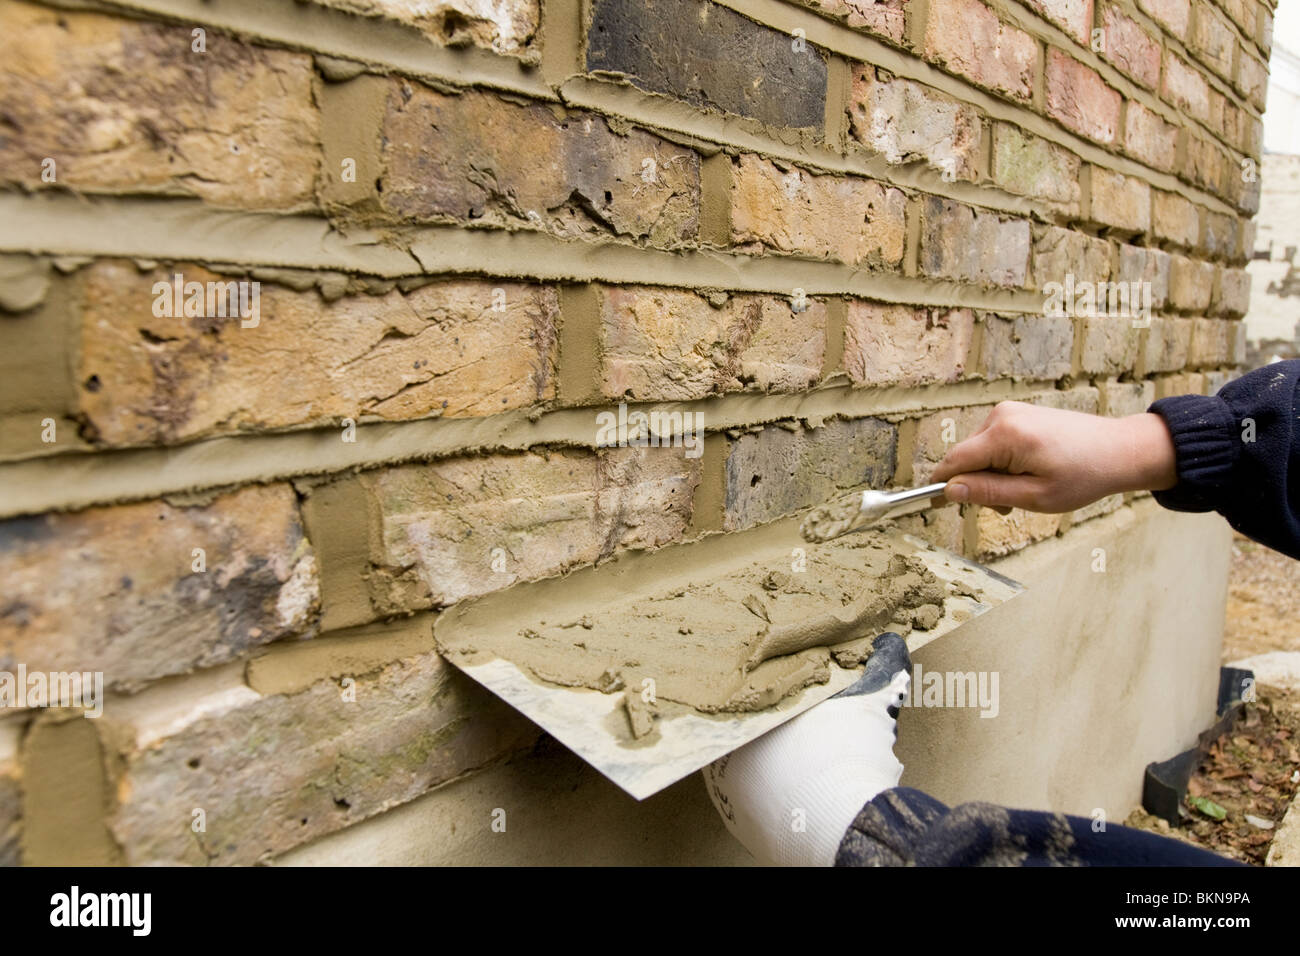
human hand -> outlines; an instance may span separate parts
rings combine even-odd
[[[764,865],[833,866],[843,836],[864,805],[881,792],[898,785],[903,768],[893,752],[899,708],[908,693],[911,664],[905,641],[897,633],[887,632],[876,637],[862,676],[846,689],[711,764],[702,771],[709,795],[730,832]]]
[[[933,473],[931,481],[948,483],[945,494],[950,501],[969,502],[1005,510],[1015,507],[1045,513],[1065,513],[1117,492],[1170,489],[1177,481],[1175,450],[1164,420],[1152,413],[1110,418],[1010,401],[997,404],[976,434],[953,446]]]

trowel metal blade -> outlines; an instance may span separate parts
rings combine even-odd
[[[829,682],[811,685],[764,710],[734,714],[706,715],[680,705],[663,707],[650,743],[618,736],[610,728],[626,722],[621,694],[549,684],[531,677],[510,660],[498,658],[470,665],[451,652],[448,656],[463,672],[517,709],[634,798],[643,800],[844,689],[859,677],[860,669],[844,669],[831,662]],[[917,556],[941,579],[982,595],[980,599],[956,593],[948,596],[940,623],[928,631],[913,631],[908,638],[909,650],[916,650],[1023,591],[1021,584],[912,536],[895,532],[887,536],[899,552]],[[486,626],[522,631],[556,609],[554,580],[511,587],[507,604],[501,594],[455,606],[443,614],[435,626],[435,638],[443,651],[472,644],[474,628]],[[606,574],[612,595],[628,585],[626,573],[603,566],[577,573]],[[784,543],[771,556],[788,567],[790,548]]]

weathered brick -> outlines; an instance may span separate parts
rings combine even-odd
[[[819,378],[825,350],[826,307],[823,301],[808,299],[802,312],[795,312],[791,300],[774,296],[736,295],[718,308],[698,293],[650,287],[606,287],[601,290],[601,315],[603,347],[602,393],[609,398],[636,400],[689,400],[752,386],[779,391],[793,391],[810,387]]]
[[[1158,249],[1122,244],[1120,248],[1120,256],[1117,280],[1123,283],[1143,282],[1148,283],[1151,290],[1151,309],[1158,311],[1163,309],[1168,296],[1171,264],[1171,255]]]
[[[1073,274],[1075,281],[1099,282],[1108,279],[1110,272],[1110,244],[1105,240],[1061,227],[1037,227],[1032,252],[1033,285],[1041,291],[1048,282],[1065,282],[1067,274]]]
[[[900,44],[904,38],[906,0],[798,0],[804,4],[842,21],[852,29],[862,29]]]
[[[1139,84],[1149,89],[1154,89],[1159,78],[1161,61],[1161,48],[1159,43],[1133,19],[1123,14],[1119,8],[1110,3],[1105,3],[1102,8],[1102,42],[1101,55],[1123,73]]]
[[[1164,121],[1158,114],[1135,101],[1129,101],[1125,112],[1124,133],[1124,146],[1127,153],[1134,158],[1156,169],[1167,172],[1173,171],[1176,161],[1176,152],[1178,133],[1177,127]]]
[[[1103,167],[1093,166],[1091,170],[1090,207],[1090,217],[1096,223],[1126,232],[1138,234],[1148,232],[1151,227],[1151,186],[1144,180],[1113,172]]]
[[[359,474],[356,479],[364,493],[370,520],[367,582],[372,613],[378,617],[437,607],[506,587],[518,581],[547,577],[593,563],[622,550],[655,548],[679,539],[691,516],[693,491],[699,480],[699,457],[690,457],[684,447],[629,447],[594,452],[549,451],[464,457]],[[605,422],[592,412],[593,441]],[[628,442],[634,441],[637,422],[629,418]]]
[[[1138,356],[1139,330],[1134,327],[1134,319],[1127,317],[1115,317],[1106,315],[1080,319],[1080,334],[1082,341],[1080,360],[1082,371],[1092,374],[1120,375],[1132,370]]]
[[[224,668],[176,686],[164,686],[111,704],[100,724],[120,751],[115,760],[115,801],[107,821],[129,864],[248,865],[397,806],[435,787],[535,742],[537,727],[458,672],[434,653],[398,660],[372,673],[355,675],[347,695],[335,680],[322,679],[301,693],[260,695],[242,683],[242,667]],[[196,833],[191,826],[194,807],[204,808],[204,829]]]
[[[802,128],[823,126],[828,67],[822,53],[809,43],[795,45],[787,34],[759,24],[723,6],[699,0],[593,0],[587,33],[586,69],[621,74],[646,91],[671,95],[702,109],[717,109],[777,126]],[[756,64],[761,64],[762,82],[757,82]]]
[[[451,220],[498,225],[524,224],[570,237],[615,233],[669,248],[694,239],[699,229],[699,156],[635,128],[618,135],[597,115],[575,112],[561,118],[546,104],[519,105],[479,91],[450,96],[404,80],[391,80],[383,123],[381,205],[390,214],[417,220]]]
[[[1101,414],[1115,418],[1143,413],[1154,400],[1154,383],[1142,381],[1133,382],[1108,379],[1101,383],[1099,390],[1101,401]]]
[[[1151,320],[1150,327],[1143,353],[1140,371],[1143,375],[1155,372],[1177,371],[1186,365],[1191,342],[1193,319],[1156,317]]]
[[[1261,5],[1252,0],[1218,0],[1218,4],[1227,15],[1243,32],[1247,38],[1253,37],[1257,25],[1256,18],[1256,8]]]
[[[1192,367],[1217,366],[1231,361],[1236,324],[1222,319],[1198,318],[1193,321],[1193,329],[1187,364]]]
[[[258,646],[289,636],[312,636],[318,619],[319,591],[314,551],[304,536],[294,491],[286,485],[252,486],[188,507],[158,501],[10,519],[0,524],[0,574],[6,582],[6,605],[0,609],[0,669],[12,671],[19,662],[33,671],[103,671],[105,685],[129,688],[147,680],[225,663]]]
[[[895,473],[897,435],[893,425],[875,418],[835,419],[818,428],[788,429],[774,424],[738,438],[731,446],[727,457],[724,530],[738,530],[775,519],[832,498],[853,488],[887,486]]]
[[[1240,223],[1239,239],[1237,244],[1236,261],[1249,261],[1256,250],[1256,241],[1258,224],[1256,220],[1243,218]]]
[[[1248,327],[1244,321],[1236,321],[1233,330],[1233,343],[1231,360],[1234,364],[1243,365],[1249,361],[1248,350]],[[1229,379],[1237,377],[1234,373]]]
[[[1036,542],[1055,536],[1060,528],[1061,519],[1060,515],[1031,512],[1015,509],[1005,516],[988,508],[979,508],[976,520],[977,533],[974,557],[984,559],[1006,555],[1022,549]]]
[[[1260,3],[1258,7],[1258,28],[1255,35],[1262,51],[1266,57],[1270,55],[1273,42],[1274,22],[1274,15],[1266,4]]]
[[[1002,219],[998,215],[935,197],[927,197],[924,206],[920,251],[921,269],[929,277],[981,283],[1005,287],[1021,287],[1025,284],[1030,242],[1030,226],[1026,220]]]
[[[1190,0],[1138,0],[1138,5],[1143,11],[1156,20],[1172,35],[1180,39],[1186,39],[1190,18]]]
[[[1093,17],[1093,0],[1027,0],[1028,5],[1048,20],[1061,28],[1079,43],[1085,45],[1089,43]]]
[[[1234,260],[1237,256],[1238,226],[1238,217],[1206,210],[1204,216],[1205,224],[1203,240],[1198,246],[1199,250],[1212,257]]]
[[[1232,169],[1227,155],[1217,143],[1208,137],[1193,133],[1188,137],[1185,163],[1182,175],[1194,184],[1217,194],[1224,195],[1225,182],[1230,183]]]
[[[1099,394],[1097,388],[1090,386],[1077,386],[1067,390],[1055,389],[1036,393],[1028,399],[1030,404],[1090,414],[1098,414],[1100,406]]]
[[[982,317],[983,331],[979,371],[987,379],[1010,378],[1021,380],[1055,380],[1070,373],[1073,341],[1073,324],[1069,316],[1029,314],[1006,317],[989,314]]]
[[[1209,117],[1209,85],[1202,74],[1170,50],[1166,50],[1165,54],[1161,93],[1162,97],[1180,111],[1186,113],[1196,119],[1206,121]]]
[[[415,27],[437,45],[456,47],[471,45],[500,54],[526,57],[532,52],[540,21],[540,0],[495,0],[491,3],[482,3],[475,0],[312,0],[312,2],[341,9],[355,15],[392,20]]]
[[[287,209],[311,205],[319,153],[320,122],[312,94],[313,72],[310,55],[255,46],[209,31],[206,54],[191,53],[190,27],[165,25],[11,2],[0,7],[0,101],[5,102],[5,133],[0,135],[0,178],[41,189],[45,160],[53,160],[57,186],[88,191],[124,191],[191,194],[213,204],[256,209]]]
[[[881,304],[854,300],[849,303],[845,325],[844,369],[855,384],[876,386],[895,385],[904,387],[959,380],[964,374],[974,326],[974,316],[968,309],[945,310]]]
[[[1219,316],[1242,316],[1248,311],[1250,297],[1251,275],[1244,269],[1220,269],[1218,287],[1215,293],[1213,314]]]
[[[1265,106],[1268,78],[1268,69],[1264,63],[1249,55],[1243,50],[1238,59],[1236,80],[1233,86],[1258,110],[1262,112]]]
[[[1254,161],[1248,159],[1238,163],[1224,152],[1223,157],[1223,187],[1219,193],[1231,200],[1239,211],[1248,216],[1253,216],[1259,211],[1261,195],[1261,181],[1257,165],[1252,165]]]
[[[994,127],[991,163],[991,175],[997,185],[1008,191],[1059,204],[1062,211],[1073,216],[1078,214],[1081,195],[1079,180],[1081,161],[1076,155],[1042,138],[1026,132],[1011,124],[999,123]]]
[[[1188,258],[1180,255],[1174,255],[1171,260],[1169,301],[1172,308],[1184,311],[1203,311],[1209,307],[1214,282],[1215,268],[1213,264]]]
[[[889,163],[902,164],[923,161],[950,179],[974,181],[978,174],[978,165],[983,139],[981,117],[976,109],[911,80],[900,78],[879,79],[872,65],[859,64],[854,69],[849,112],[851,133],[857,141],[884,156]]]
[[[784,172],[768,160],[745,154],[733,163],[731,194],[732,242],[742,246],[752,243],[763,249],[833,259],[853,265],[866,264],[876,268],[897,269],[904,253],[906,196],[902,191],[865,178],[812,174],[795,166]]]
[[[21,856],[21,831],[22,801],[18,753],[21,737],[20,727],[14,721],[0,722],[0,867],[19,866]]]
[[[1237,39],[1236,34],[1226,17],[1208,2],[1199,2],[1194,5],[1194,14],[1188,46],[1197,59],[1222,78],[1230,81],[1233,76],[1233,60]]]
[[[924,41],[924,54],[927,59],[971,80],[978,85],[1025,102],[1031,99],[1039,45],[1030,35],[1000,21],[995,12],[979,0],[931,0]]]
[[[553,398],[557,307],[556,290],[545,286],[485,280],[438,282],[403,293],[395,289],[384,296],[357,294],[326,303],[315,290],[301,292],[268,283],[260,287],[257,325],[245,329],[233,309],[227,317],[154,315],[154,283],[169,291],[176,273],[187,283],[236,281],[189,265],[144,274],[126,262],[100,261],[84,273],[86,308],[81,327],[77,380],[80,384],[79,409],[98,440],[108,444],[167,443],[235,431],[358,420],[363,416],[400,420],[432,416],[461,417],[493,414]],[[268,359],[293,355],[292,363]]]
[[[1152,220],[1153,232],[1158,238],[1189,248],[1193,247],[1198,243],[1200,232],[1200,222],[1197,207],[1181,195],[1154,190],[1152,194]]]
[[[915,433],[912,454],[912,470],[914,483],[919,485],[927,482],[934,468],[944,457],[953,445],[971,436],[985,421],[992,409],[992,405],[981,405],[942,409],[916,419]]]
[[[1119,125],[1122,96],[1108,86],[1098,73],[1056,48],[1050,48],[1047,55],[1045,81],[1047,113],[1069,129],[1099,143],[1108,144],[1114,142]]]

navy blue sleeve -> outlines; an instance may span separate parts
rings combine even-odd
[[[1297,406],[1300,359],[1265,365],[1227,384],[1214,396],[1189,395],[1168,397],[1154,402],[1149,410],[1163,417],[1175,445],[1178,482],[1174,488],[1153,494],[1160,505],[1177,511],[1219,511],[1237,531],[1283,553],[1300,559],[1300,410]]]

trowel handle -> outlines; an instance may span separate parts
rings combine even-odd
[[[891,508],[896,506],[933,498],[942,495],[947,483],[935,483],[926,486],[895,492],[884,493],[882,497],[877,500]],[[864,508],[867,504],[867,499],[864,492]]]

